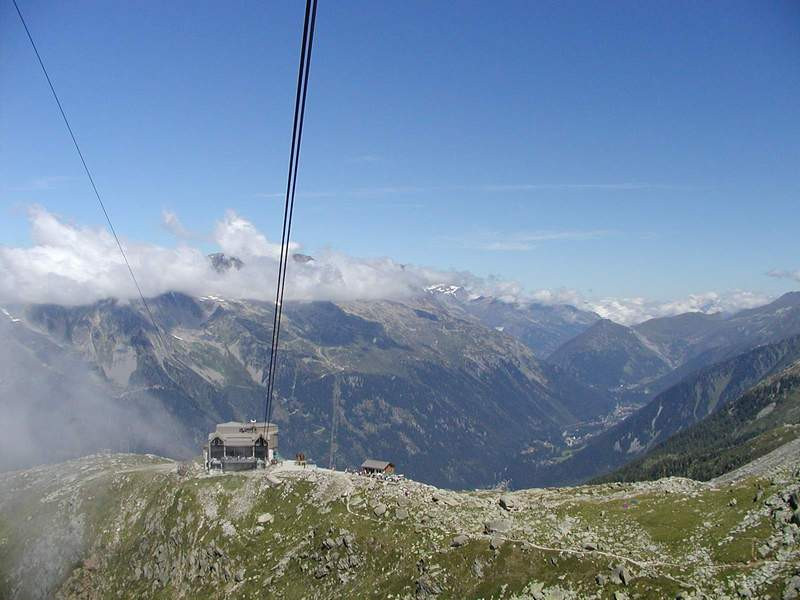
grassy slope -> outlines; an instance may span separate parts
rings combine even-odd
[[[610,574],[609,566],[625,561],[634,578],[626,592],[646,594],[657,590],[666,598],[686,585],[716,596],[733,590],[738,580],[763,571],[780,580],[787,568],[754,555],[754,547],[777,534],[763,504],[751,501],[758,485],[767,486],[767,496],[786,487],[752,479],[721,490],[679,479],[649,484],[589,486],[568,489],[528,490],[512,494],[518,510],[508,513],[497,507],[498,492],[448,493],[415,482],[393,485],[341,474],[283,475],[284,482],[273,486],[262,474],[181,478],[154,458],[118,456],[93,458],[0,477],[0,598],[49,597],[55,588],[66,598],[161,598],[232,597],[330,598],[415,597],[422,589],[439,589],[445,598],[509,598],[544,587],[560,587],[581,598],[609,598],[623,586],[595,584],[597,573]],[[486,519],[510,518],[514,526],[500,550],[492,550],[482,528]],[[352,569],[334,569],[322,578],[313,572],[329,558],[335,563],[352,555],[359,564]],[[349,532],[353,537],[350,551],[340,544],[326,550],[323,543]],[[256,517],[265,511],[274,515],[274,523],[257,530]],[[471,540],[459,549],[449,546],[454,535],[465,532]],[[389,509],[377,518],[371,506],[380,500]],[[398,503],[407,503],[408,518],[398,519]],[[592,541],[599,551],[584,549]],[[745,532],[730,535],[737,526]]]

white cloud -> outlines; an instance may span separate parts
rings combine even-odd
[[[164,227],[179,239],[191,239],[197,237],[183,225],[176,213],[168,210],[162,210],[162,223]]]
[[[690,295],[684,298],[668,301],[649,300],[641,297],[619,298],[605,298],[597,300],[587,300],[577,303],[579,307],[592,310],[601,316],[623,324],[635,324],[652,318],[675,315],[690,312],[700,312],[709,314],[718,312],[730,313],[763,305],[770,301],[771,297],[761,293],[737,290],[723,293],[712,291]]]
[[[389,258],[363,259],[332,250],[315,256],[315,260],[307,263],[291,262],[287,276],[286,298],[335,300],[404,298],[419,294],[426,287],[437,284],[461,286],[474,296],[492,296],[511,303],[570,304],[624,324],[633,324],[650,318],[691,311],[712,312],[732,312],[766,303],[770,298],[762,294],[744,291],[697,293],[678,300],[659,301],[638,297],[593,299],[569,289],[526,290],[520,283],[494,277],[480,278],[468,272],[446,271],[397,263]],[[29,247],[0,246],[0,302],[84,304],[111,297],[130,299],[138,295],[112,236],[103,228],[84,227],[66,222],[40,207],[33,207],[29,212],[33,244]],[[243,268],[220,273],[213,269],[204,251],[186,242],[187,236],[176,248],[122,241],[145,296],[152,296],[169,291],[177,291],[196,296],[215,295],[223,297],[268,300],[273,298],[280,245],[266,238],[253,224],[229,210],[214,228],[213,241],[221,251],[244,261]],[[607,232],[551,232],[522,233],[509,239],[509,244],[566,239],[587,239]],[[165,223],[179,232],[186,232],[175,214],[164,213]],[[300,245],[292,243],[291,252],[300,251]]]
[[[0,302],[16,302],[57,303],[70,305],[83,304],[110,297],[129,299],[138,295],[113,238],[104,228],[83,227],[65,222],[42,208],[34,207],[29,212],[33,245],[29,247],[0,246]],[[124,248],[144,294],[152,296],[169,291],[177,291],[189,294],[268,300],[274,297],[274,289],[280,245],[269,240],[250,222],[230,210],[215,226],[213,240],[221,251],[245,261],[242,269],[219,273],[213,269],[203,251],[184,242],[173,248],[122,240]],[[424,286],[452,279],[453,274],[398,264],[390,259],[360,259],[329,250],[306,264],[291,262],[287,277],[287,298],[336,300],[402,297],[418,293]],[[181,224],[176,218],[167,218],[174,228]],[[292,242],[290,252],[296,252],[301,246]]]
[[[800,269],[794,270],[783,270],[773,269],[767,273],[770,277],[779,278],[789,279],[800,282]]]

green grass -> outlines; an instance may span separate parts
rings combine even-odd
[[[82,482],[78,496],[87,520],[88,554],[99,558],[100,569],[90,572],[77,563],[67,588],[75,595],[90,589],[97,597],[145,598],[208,597],[262,598],[270,594],[291,600],[306,598],[377,598],[414,596],[422,556],[431,576],[444,590],[442,598],[499,598],[522,592],[533,581],[574,590],[581,598],[596,593],[608,599],[619,587],[609,583],[599,589],[594,578],[622,559],[591,552],[572,553],[537,549],[531,544],[506,541],[497,552],[489,548],[489,538],[477,534],[488,504],[497,500],[492,492],[463,494],[457,520],[475,537],[462,548],[449,547],[453,534],[438,519],[450,509],[440,503],[411,503],[407,520],[396,520],[392,503],[383,518],[375,518],[368,503],[349,511],[341,499],[325,505],[314,500],[315,484],[300,480],[252,492],[264,481],[255,474],[182,479],[170,472],[140,471],[116,474],[108,473]],[[766,517],[728,542],[719,544],[754,506],[753,497],[758,485],[767,486],[767,482],[754,480],[717,490],[705,489],[696,493],[635,493],[632,488],[606,487],[542,492],[553,504],[554,521],[538,505],[510,515],[517,524],[513,537],[556,548],[580,550],[584,534],[600,542],[600,550],[646,562],[659,561],[650,575],[644,577],[634,565],[628,565],[635,578],[624,591],[646,597],[656,588],[661,597],[673,597],[680,587],[678,582],[701,563],[686,562],[687,552],[704,547],[714,565],[730,565],[713,575],[720,583],[761,563],[753,557],[753,549],[774,531]],[[58,503],[38,503],[50,484],[44,479],[13,505],[13,514],[0,514],[0,538],[9,540],[0,546],[0,565],[5,576],[23,542],[58,522]],[[337,538],[343,528],[353,535],[355,551],[365,562],[347,573],[352,577],[342,585],[336,571],[318,580],[312,573],[318,562],[295,556],[301,552],[326,554],[321,545],[327,537]],[[216,564],[229,568],[231,577],[227,582],[215,574],[195,579],[187,555],[220,547],[226,556]],[[178,575],[161,585],[135,576],[137,568],[154,567],[157,547],[163,546]],[[561,540],[553,536],[553,527],[568,517],[576,521],[570,534]],[[275,519],[259,533],[255,529],[257,516],[268,511]],[[204,502],[214,496],[218,517],[212,520],[204,513]],[[228,519],[238,532],[227,538],[221,523]],[[252,503],[236,518],[232,512],[245,499]],[[356,496],[371,500],[375,493],[358,489]],[[294,555],[281,572],[277,568],[283,556]],[[421,514],[434,515],[428,525],[419,524]],[[236,583],[232,576],[241,568],[245,579]],[[483,563],[483,575],[474,572],[475,561]],[[343,548],[330,551],[344,557]]]

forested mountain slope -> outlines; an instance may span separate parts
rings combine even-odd
[[[720,409],[687,429],[673,436],[622,468],[600,479],[604,481],[627,481],[655,479],[668,476],[680,476],[703,480],[711,479],[749,462],[793,439],[800,438],[800,362],[795,362],[792,366],[766,379]]]
[[[780,342],[760,347],[715,365],[702,369],[655,397],[651,402],[623,421],[592,439],[582,448],[562,462],[540,469],[534,477],[543,484],[582,481],[618,468],[643,454],[648,450],[725,406],[762,380],[800,359],[800,336],[795,336]]]

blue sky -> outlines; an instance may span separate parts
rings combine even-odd
[[[293,236],[311,255],[330,247],[356,256],[388,256],[398,261],[513,279],[530,288],[566,288],[597,296],[639,296],[668,299],[702,291],[748,290],[773,295],[798,287],[795,279],[768,277],[769,270],[796,271],[800,266],[797,211],[800,188],[800,2],[458,2],[336,2],[320,1]],[[19,0],[119,232],[127,239],[168,246],[179,243],[162,225],[162,210],[175,211],[186,228],[205,236],[231,208],[273,240],[279,233],[303,6],[300,2],[54,2]],[[0,15],[0,246],[30,245],[26,208],[33,203],[80,225],[103,225],[100,213],[12,5],[3,2]]]

